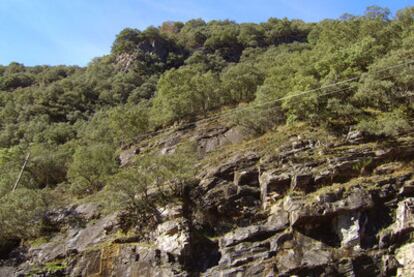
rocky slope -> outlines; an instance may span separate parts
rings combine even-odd
[[[414,242],[411,237],[414,226],[414,138],[412,133],[402,135],[398,140],[390,142],[373,141],[357,132],[350,132],[346,138],[332,138],[316,132],[286,132],[279,130],[259,138],[243,142],[243,133],[237,129],[214,125],[193,126],[160,134],[126,149],[120,156],[121,165],[126,166],[136,156],[150,149],[158,149],[161,154],[169,154],[182,140],[189,139],[197,142],[199,154],[204,157],[196,186],[187,188],[182,201],[160,208],[162,222],[144,237],[136,234],[124,234],[119,231],[123,213],[104,215],[96,204],[81,204],[50,212],[48,219],[61,231],[47,242],[23,246],[11,252],[0,268],[0,276],[304,276],[414,276]]]

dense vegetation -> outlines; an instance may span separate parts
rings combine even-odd
[[[117,149],[134,141],[142,135],[170,125],[204,118],[225,108],[233,108],[224,116],[258,135],[279,124],[291,124],[300,121],[339,132],[353,126],[379,137],[394,137],[410,126],[414,108],[414,8],[407,8],[392,16],[386,8],[369,7],[363,16],[344,15],[340,19],[308,24],[302,21],[272,18],[261,24],[246,23],[240,24],[230,21],[205,21],[197,19],[186,22],[167,22],[158,27],[150,27],[144,31],[128,28],[118,34],[109,55],[94,59],[86,68],[62,66],[41,66],[29,67],[16,63],[0,67],[0,222],[0,241],[34,238],[45,231],[43,215],[48,208],[66,204],[67,199],[82,198],[106,189],[124,193],[120,201],[133,209],[149,212],[155,207],[144,204],[148,188],[154,182],[161,186],[166,182],[182,184],[190,181],[189,154],[179,154],[169,159],[149,155],[132,168],[120,169],[116,159]],[[26,155],[30,152],[31,158],[16,190],[12,189]]]

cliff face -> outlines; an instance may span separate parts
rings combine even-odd
[[[414,228],[414,137],[409,133],[392,142],[373,142],[357,132],[350,132],[346,138],[335,139],[308,132],[285,137],[281,134],[277,143],[275,136],[268,135],[243,144],[240,130],[225,127],[193,126],[183,130],[164,135],[162,140],[158,138],[133,146],[121,155],[121,162],[126,165],[131,158],[149,147],[159,148],[161,154],[169,154],[183,138],[190,138],[198,143],[199,151],[205,157],[196,186],[186,188],[182,201],[160,208],[161,223],[144,236],[119,234],[121,214],[100,215],[97,205],[87,204],[69,207],[50,214],[50,220],[60,226],[60,233],[46,243],[13,251],[0,269],[0,276],[107,276],[348,276],[414,276],[414,242],[411,235]]]

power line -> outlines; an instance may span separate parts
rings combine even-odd
[[[208,118],[203,119],[194,121],[184,124],[177,126],[173,126],[144,134],[139,137],[146,137],[156,135],[163,132],[166,132],[172,129],[181,129],[195,124],[199,124],[217,119],[227,115],[245,110],[263,107],[288,99],[289,99],[307,94],[321,90],[329,88],[359,80],[363,74],[369,73],[368,72],[364,72],[359,75],[361,76],[354,77],[341,81],[331,84],[317,88],[304,91],[299,91],[292,93],[294,94],[287,93],[287,95],[268,102],[236,108],[233,109]],[[409,65],[414,63],[414,58],[403,63],[396,64],[386,67],[382,68],[371,73],[375,74],[383,72],[391,69]],[[331,91],[325,94],[320,94],[315,96],[318,97],[328,95],[344,91],[350,89],[349,87],[347,88],[343,88],[335,91]]]

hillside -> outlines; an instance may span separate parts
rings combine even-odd
[[[15,63],[0,68],[0,276],[397,276],[414,276],[414,132],[414,7],[403,9],[393,16],[387,9],[372,6],[362,16],[344,15],[339,19],[310,23],[294,20],[272,18],[261,24],[195,20],[185,22],[169,22],[142,31],[128,27],[117,35],[109,55],[95,59],[85,68],[73,66],[26,66]]]

